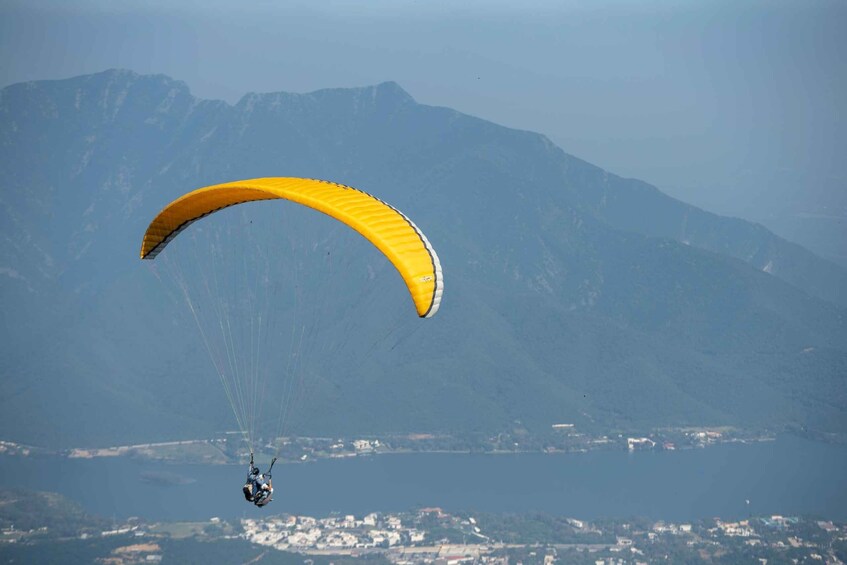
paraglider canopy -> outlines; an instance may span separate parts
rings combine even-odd
[[[197,189],[171,202],[153,220],[145,233],[140,254],[142,259],[153,259],[169,242],[194,221],[225,208],[247,202],[276,199],[288,200],[317,210],[346,224],[366,238],[388,258],[401,275],[412,297],[418,316],[426,318],[432,317],[439,308],[443,291],[443,276],[438,256],[425,236],[411,220],[394,207],[363,191],[341,184],[320,180],[288,177],[243,180]]]

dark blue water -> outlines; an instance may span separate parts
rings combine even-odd
[[[0,457],[0,487],[57,491],[81,503],[88,511],[104,516],[139,516],[153,520],[194,520],[216,516],[232,518],[285,512],[321,516],[336,511],[360,515],[372,511],[408,510],[422,506],[439,506],[447,510],[471,510],[500,512],[542,511],[581,518],[641,516],[676,521],[718,516],[729,518],[758,514],[808,514],[847,522],[847,446],[818,443],[794,437],[783,437],[776,441],[748,445],[732,444],[703,449],[666,452],[603,452],[551,455],[540,454],[486,455],[430,454],[389,455],[278,466],[274,470],[275,501],[262,511],[245,502],[240,492],[247,466],[173,465],[120,458],[81,460]],[[166,484],[175,473],[192,478],[191,484]]]

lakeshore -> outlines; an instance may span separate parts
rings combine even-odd
[[[240,489],[246,473],[246,465],[202,464],[124,457],[73,458],[33,454],[26,457],[0,454],[0,488],[55,491],[76,501],[93,514],[121,517],[137,516],[152,520],[206,520],[211,516],[232,519],[286,512],[306,515],[349,514],[396,511],[431,505],[452,511],[564,513],[589,519],[607,516],[646,516],[658,520],[685,521],[714,515],[734,519],[770,514],[815,515],[826,519],[847,520],[847,490],[842,472],[847,466],[847,446],[817,442],[793,436],[782,436],[771,442],[715,444],[706,449],[648,450],[601,450],[577,453],[441,454],[419,453],[319,459],[307,465],[287,465],[274,469],[275,496],[268,513],[245,504]]]
[[[632,518],[588,521],[563,515],[542,514],[450,513],[434,506],[405,512],[315,516],[286,514],[228,520],[217,517],[195,522],[152,522],[137,518],[119,521],[81,515],[58,496],[42,493],[40,502],[54,505],[60,512],[31,516],[24,527],[16,527],[8,520],[24,502],[19,493],[0,490],[0,558],[10,561],[37,562],[86,553],[91,561],[123,565],[168,561],[177,562],[190,558],[192,562],[229,563],[235,555],[239,562],[309,562],[321,564],[354,559],[383,564],[454,563],[509,565],[510,561],[549,565],[555,562],[621,564],[661,561],[667,562],[776,560],[780,561],[841,563],[847,554],[847,523],[806,517],[775,515],[750,517],[742,520],[728,520],[716,517],[680,523]]]
[[[495,455],[542,452],[548,454],[581,453],[606,450],[655,451],[701,448],[729,443],[751,443],[775,440],[776,433],[725,427],[703,427],[667,428],[643,432],[592,434],[581,432],[569,424],[553,424],[553,433],[542,436],[527,434],[521,430],[484,437],[457,437],[446,434],[417,433],[351,438],[307,437],[285,437],[257,442],[254,448],[257,456],[279,457],[280,464],[311,462],[323,459],[337,459],[361,456],[422,453],[437,454],[466,454],[481,453]],[[122,457],[178,463],[237,464],[249,456],[250,451],[239,432],[227,432],[213,438],[187,439],[105,447],[83,447],[55,450],[0,440],[0,454],[28,456],[33,455],[65,457],[75,459]]]

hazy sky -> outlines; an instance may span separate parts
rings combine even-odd
[[[421,103],[447,106],[509,126],[542,132],[567,151],[621,175],[644,179],[672,194],[717,211],[742,214],[762,196],[780,198],[802,186],[812,198],[837,199],[847,184],[847,62],[847,3],[843,1],[609,1],[605,0],[514,2],[496,0],[246,1],[8,1],[0,3],[0,84],[37,79],[62,78],[120,66],[142,73],[163,73],[186,82],[197,96],[235,101],[246,92],[288,91],[303,92],[321,88],[368,85],[387,80],[397,81]]]

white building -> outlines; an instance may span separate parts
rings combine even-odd
[[[373,446],[370,441],[361,439],[359,440],[354,440],[353,445],[357,452],[373,451]]]
[[[637,447],[639,448],[643,448],[647,447],[651,448],[655,446],[655,441],[645,437],[639,438],[627,438],[627,445],[629,450],[633,450]]]

